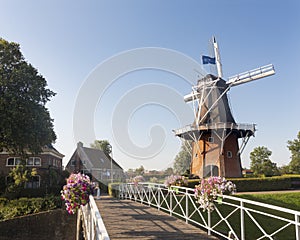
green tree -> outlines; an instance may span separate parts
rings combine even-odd
[[[35,175],[35,169],[28,169],[25,165],[25,161],[28,152],[36,154],[41,152],[43,147],[52,143],[57,139],[53,127],[53,119],[50,118],[49,112],[45,105],[55,93],[48,89],[46,80],[32,65],[26,62],[17,43],[9,42],[0,37],[0,150],[5,150],[20,157],[21,161],[20,165],[16,166],[10,173],[12,182],[8,190],[20,189],[29,178]]]
[[[135,175],[144,175],[145,171],[144,167],[141,165],[139,168],[135,169]]]
[[[182,144],[180,152],[176,155],[173,167],[174,172],[178,174],[182,174],[186,173],[187,170],[190,170],[191,158],[191,152],[192,150],[190,144],[186,141]]]
[[[10,171],[9,176],[10,177],[12,181],[9,185],[8,187],[8,191],[20,191],[21,188],[24,188],[24,184],[32,177],[33,177],[37,174],[36,169],[36,168],[29,169],[25,166],[25,162],[24,164],[19,164]]]
[[[300,172],[300,131],[299,131],[296,139],[288,141],[288,146],[287,146],[291,153],[291,160],[289,164],[289,168],[290,172],[299,174]]]
[[[98,149],[104,152],[106,156],[110,158],[110,155],[112,151],[112,147],[109,142],[108,140],[95,140],[94,143],[90,144],[91,147],[97,149]]]
[[[25,158],[26,152],[37,153],[41,152],[44,146],[52,143],[57,139],[53,127],[53,119],[51,119],[48,110],[45,106],[48,101],[56,94],[47,88],[47,83],[44,77],[40,75],[36,69],[30,64],[25,61],[23,56],[17,43],[9,42],[0,38],[0,150],[4,149]]]
[[[168,168],[164,171],[164,174],[170,176],[168,175],[172,175],[174,173],[173,168],[170,167]]]
[[[267,148],[263,146],[261,146],[254,148],[254,149],[250,154],[250,161],[251,159],[250,167],[254,174],[255,175],[260,176],[258,175],[272,176],[277,175],[279,172],[277,168],[276,163],[273,163],[270,159],[271,154],[272,156],[272,152]]]

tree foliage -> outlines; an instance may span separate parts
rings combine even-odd
[[[179,174],[183,174],[187,172],[186,171],[190,169],[191,159],[191,148],[190,144],[186,141],[182,144],[180,152],[176,155],[173,167],[175,173]]]
[[[106,156],[110,158],[110,155],[112,151],[112,147],[109,142],[108,140],[95,140],[94,143],[90,144],[91,147],[97,149],[98,149],[104,152]]]
[[[36,168],[32,168],[30,169],[25,166],[25,164],[18,164],[10,171],[9,176],[13,181],[8,185],[8,191],[18,191],[22,188],[24,188],[25,183],[32,177],[36,176],[37,172],[36,173]]]
[[[291,160],[289,164],[289,168],[290,172],[299,174],[300,172],[300,131],[299,131],[296,139],[288,141],[288,146],[287,146],[291,153]]]
[[[270,159],[271,154],[272,156],[272,151],[270,151],[267,147],[261,146],[255,148],[254,149],[250,154],[250,161],[251,159],[250,167],[254,174],[258,176],[261,175],[269,176],[273,176],[278,174],[278,170],[275,162],[274,164]]]
[[[50,117],[48,110],[44,105],[56,94],[48,89],[46,80],[33,66],[25,61],[23,56],[17,43],[9,42],[0,38],[0,150],[5,149],[19,155],[24,156],[28,150],[33,153],[41,152],[43,146],[53,143],[57,139],[53,128],[53,121]]]

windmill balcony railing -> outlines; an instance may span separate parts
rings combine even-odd
[[[300,212],[272,205],[249,200],[233,196],[224,195],[222,199],[215,202],[215,211],[203,211],[194,196],[194,189],[177,186],[166,188],[163,184],[143,183],[137,184],[121,184],[119,187],[120,198],[133,200],[156,208],[178,217],[186,222],[207,230],[208,235],[213,234],[225,239],[286,239],[284,240],[293,239],[300,240]]]
[[[201,124],[198,126],[193,125],[195,124],[191,124],[179,129],[173,130],[176,136],[177,135],[184,134],[184,133],[196,131],[202,131],[214,129],[226,129],[250,131],[254,133],[255,131],[255,124],[233,123],[226,123],[220,122],[218,123],[213,123]]]

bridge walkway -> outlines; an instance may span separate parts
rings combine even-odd
[[[193,239],[219,239],[213,236],[208,236],[206,232],[192,225],[184,223],[184,221],[156,209],[140,203],[129,200],[121,200],[107,196],[101,196],[100,200],[95,200],[111,240],[118,239],[122,240],[129,239],[155,240],[162,239],[166,240],[170,239],[174,240],[178,239],[180,240]]]

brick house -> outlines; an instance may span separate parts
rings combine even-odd
[[[83,143],[79,142],[76,149],[70,159],[66,166],[66,170],[70,173],[79,172],[92,176],[92,181],[97,181],[105,185],[106,185],[110,182],[114,182],[124,180],[124,173],[123,169],[115,160],[110,157],[106,156],[104,152],[98,149],[83,147]]]
[[[56,186],[60,180],[62,173],[62,160],[64,155],[60,153],[51,145],[42,148],[43,151],[39,154],[29,154],[26,160],[26,167],[31,168],[36,168],[37,172],[37,175],[33,177],[25,184],[25,188],[43,188]],[[0,152],[0,176],[5,178],[6,183],[9,181],[8,176],[10,170],[21,162],[20,157],[9,153],[4,151]]]

